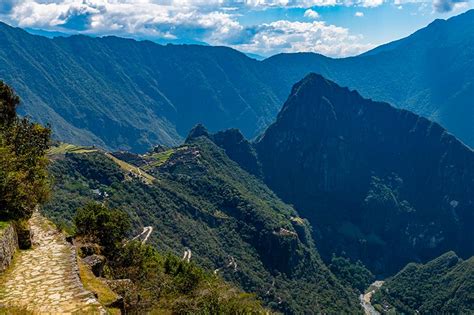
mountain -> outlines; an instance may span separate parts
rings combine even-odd
[[[410,261],[424,261],[436,257],[449,250],[454,250],[464,257],[474,254],[474,246],[470,234],[474,226],[474,152],[456,139],[438,124],[405,110],[396,109],[388,104],[365,99],[356,92],[342,87],[316,74],[311,74],[294,86],[275,123],[270,126],[255,144],[256,151],[265,183],[285,202],[294,205],[299,214],[311,223],[317,247],[326,260],[333,253],[346,254],[355,259],[359,259],[375,273],[381,275],[394,273]]]
[[[393,313],[394,310],[399,313],[414,314],[432,314],[436,313],[449,314],[465,313],[466,314],[474,312],[474,256],[464,261],[453,252],[449,252],[425,264],[409,264],[401,271],[385,282],[379,291],[372,297],[372,303],[383,313]]]
[[[315,54],[283,54],[271,57],[262,62],[279,70],[278,75],[273,76],[285,82],[276,83],[281,94],[287,93],[292,84],[302,78],[309,72],[315,72],[342,85],[355,89],[365,97],[387,102],[395,106],[412,111],[431,120],[438,122],[467,145],[474,147],[474,64],[472,57],[474,53],[474,9],[447,20],[437,20],[408,37],[376,48],[357,57],[334,59]]]
[[[192,260],[202,267],[223,277],[248,292],[254,292],[270,307],[286,314],[317,313],[359,313],[360,308],[355,291],[345,286],[334,276],[323,262],[315,248],[308,222],[300,217],[292,207],[284,203],[258,179],[242,169],[227,156],[225,152],[210,140],[208,131],[199,125],[191,133],[184,145],[158,152],[140,155],[124,152],[109,153],[93,148],[84,148],[71,145],[60,145],[51,150],[50,155],[52,162],[50,170],[54,185],[51,201],[44,206],[44,213],[61,226],[68,226],[77,208],[81,207],[90,200],[105,202],[111,207],[128,212],[136,229],[141,231],[143,226],[152,226],[154,231],[149,239],[160,252],[170,252],[180,255],[189,248],[192,253]]]
[[[264,82],[258,61],[249,58],[237,51],[223,47],[209,47],[197,45],[160,45],[147,41],[138,41],[114,37],[94,38],[83,36],[58,37],[51,39],[32,35],[20,29],[0,24],[0,78],[14,87],[23,100],[22,112],[43,123],[50,123],[57,138],[78,144],[94,144],[105,148],[126,149],[143,152],[158,143],[174,145],[182,141],[188,131],[198,122],[205,123],[212,131],[232,127],[239,128],[248,137],[254,136],[270,122],[278,110],[278,100],[272,91]]]
[[[388,102],[397,107],[404,108],[438,122],[467,145],[474,147],[474,72],[472,58],[474,54],[474,10],[447,20],[437,20],[425,28],[404,39],[384,45],[358,57],[335,59],[312,53],[282,54],[258,61],[230,48],[195,45],[161,45],[148,41],[137,41],[115,37],[93,38],[82,36],[59,37],[52,39],[31,35],[24,31],[0,23],[0,78],[14,87],[23,100],[22,112],[43,123],[50,123],[57,138],[67,142],[86,145],[92,144],[111,149],[125,149],[143,153],[156,144],[175,145],[182,142],[191,128],[198,123],[202,123],[213,132],[230,128],[239,128],[245,137],[252,138],[261,133],[274,119],[294,84],[311,72],[319,73],[341,85],[356,89],[365,97]]]

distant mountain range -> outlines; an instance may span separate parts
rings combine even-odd
[[[357,89],[363,96],[390,103],[395,106],[408,109],[440,123],[467,145],[474,147],[474,61],[474,10],[447,20],[438,20],[407,38],[382,46],[357,57],[334,59],[311,53],[282,54],[259,61],[229,48],[192,45],[171,45],[163,46],[147,41],[140,42],[115,37],[93,38],[78,36],[49,39],[0,23],[0,78],[13,86],[23,100],[22,112],[43,123],[50,123],[59,139],[80,144],[93,144],[112,149],[129,149],[141,153],[158,143],[173,145],[181,142],[191,128],[197,123],[203,123],[212,131],[230,128],[239,128],[247,138],[254,138],[272,122],[290,91],[292,85],[310,72],[319,73],[341,85]]]

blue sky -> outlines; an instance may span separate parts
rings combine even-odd
[[[247,52],[267,56],[282,52],[312,51],[335,57],[356,55],[384,43],[404,37],[425,26],[437,18],[448,18],[474,8],[473,0],[206,0],[0,0],[0,20],[19,27],[71,34],[82,33],[96,36],[115,35],[140,39],[150,39],[159,42],[201,42],[213,45],[225,45]]]

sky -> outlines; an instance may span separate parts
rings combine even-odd
[[[405,37],[438,18],[445,19],[474,8],[474,0],[206,0],[0,0],[0,20],[8,24],[32,30],[42,30],[54,33],[75,34],[79,33],[94,36],[113,35],[132,38],[152,40],[161,43],[198,43],[229,46],[244,52],[265,56],[288,52],[315,52],[334,57],[343,57],[356,55],[371,49],[381,44]]]

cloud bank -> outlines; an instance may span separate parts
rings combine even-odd
[[[449,12],[460,6],[461,7],[467,4],[468,0],[434,0],[433,5],[434,8],[436,12],[443,13]]]
[[[349,29],[329,24],[323,21],[317,11],[311,8],[342,5],[371,8],[382,5],[384,0],[34,0],[0,0],[0,19],[16,26],[66,32],[100,35],[113,35],[164,40],[190,39],[215,45],[226,45],[243,51],[267,55],[283,52],[310,51],[338,57],[358,54],[373,47],[369,44],[361,44],[363,37],[357,34],[352,34]],[[282,20],[249,26],[239,22],[239,16],[250,11],[266,10],[275,7],[307,9],[302,14],[302,22]],[[462,1],[460,0],[435,0],[439,1]]]

